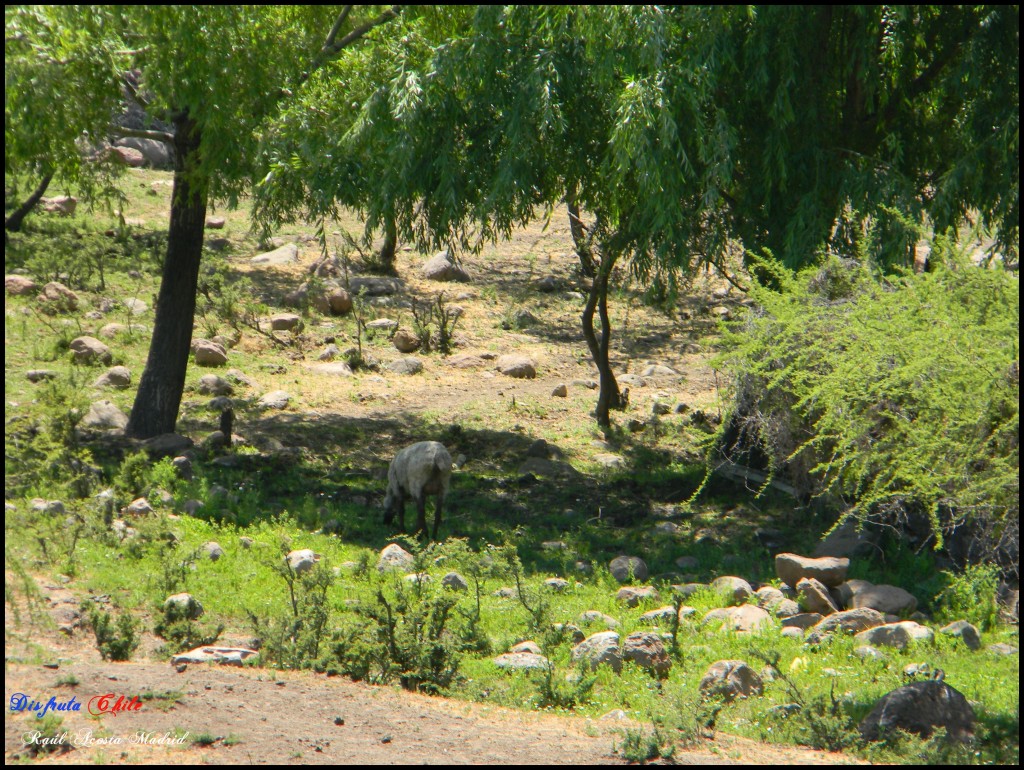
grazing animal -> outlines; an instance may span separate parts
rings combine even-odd
[[[413,444],[401,450],[390,464],[388,475],[388,485],[384,505],[384,523],[389,525],[397,512],[400,529],[405,530],[404,518],[406,501],[410,499],[415,501],[417,508],[417,532],[427,533],[425,505],[428,494],[436,496],[432,539],[436,540],[441,519],[444,498],[448,491],[452,468],[452,459],[446,448],[438,442],[425,441]]]

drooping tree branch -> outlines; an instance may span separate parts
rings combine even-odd
[[[343,7],[331,29],[320,52],[312,63],[309,70],[301,75],[297,85],[302,85],[322,66],[352,44],[362,38],[375,28],[398,17],[401,10],[401,6],[392,6],[375,18],[356,27],[350,31],[339,40],[336,38],[354,6],[348,5]]]
[[[175,141],[174,134],[170,132],[140,129],[133,129],[110,124],[107,129],[112,133],[118,134],[124,137],[132,137],[149,139],[173,145]]]
[[[55,172],[51,171],[45,174],[45,175],[36,189],[10,216],[5,219],[5,232],[19,232],[24,219],[35,207],[44,195]]]

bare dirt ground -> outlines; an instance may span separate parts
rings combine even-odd
[[[628,723],[514,711],[360,684],[310,673],[191,664],[182,672],[156,661],[104,663],[84,630],[69,638],[56,631],[47,616],[51,603],[77,586],[52,587],[53,578],[38,575],[43,613],[11,605],[13,591],[7,591],[5,626],[5,758],[6,762],[153,764],[626,764],[616,748]],[[569,294],[579,290],[567,219],[558,215],[546,229],[540,223],[517,233],[511,242],[492,247],[464,261],[474,280],[468,284],[437,284],[424,280],[418,268],[427,255],[402,250],[397,266],[409,293],[427,299],[443,289],[466,313],[457,330],[458,352],[526,353],[537,359],[539,374],[534,380],[510,380],[484,368],[459,369],[434,356],[425,357],[422,377],[327,378],[311,372],[300,390],[294,371],[280,376],[252,371],[263,391],[290,385],[298,397],[295,409],[307,416],[319,413],[378,420],[428,410],[454,419],[504,420],[503,428],[559,441],[562,428],[571,459],[586,461],[602,448],[580,438],[580,424],[591,432],[596,391],[575,384],[566,400],[551,397],[555,385],[596,378],[579,329],[582,297]],[[698,344],[715,322],[715,306],[735,306],[741,298],[712,276],[702,276],[694,296],[682,302],[680,314],[672,320],[637,302],[613,304],[613,362],[620,373],[636,372],[651,362],[671,367],[681,375],[632,389],[631,412],[648,419],[657,393],[694,408],[713,402],[717,383]],[[721,734],[693,749],[679,749],[674,760],[682,764],[831,764],[851,761],[838,755],[765,745]],[[38,721],[32,713],[14,713],[9,706],[17,692],[39,701],[76,699],[82,710],[61,713],[64,751],[33,754],[32,735]],[[255,269],[239,258],[237,267],[254,275],[271,294],[295,288],[317,256],[316,245],[304,240],[296,267]],[[153,693],[137,711],[89,716],[91,699],[108,693],[127,697]],[[501,319],[520,307],[531,310],[539,322],[520,331],[502,330]],[[229,213],[226,234],[236,244],[246,243],[244,216]],[[164,736],[185,736],[180,745],[131,742],[141,732],[152,742]],[[554,294],[538,293],[536,281],[551,275],[559,287]],[[294,360],[304,372],[317,358],[312,348]],[[207,747],[193,741],[200,735],[214,739]],[[392,315],[394,308],[378,307],[377,315]],[[377,348],[394,359],[400,357],[396,350]],[[7,574],[8,587],[19,580]]]
[[[104,663],[86,638],[72,639],[38,628],[29,633],[17,630],[8,611],[5,677],[6,704],[19,692],[41,702],[53,697],[63,703],[74,697],[82,710],[61,713],[64,750],[32,756],[33,734],[39,721],[32,713],[5,713],[5,760],[61,764],[487,764],[497,765],[628,764],[618,751],[624,727],[640,728],[633,723],[522,712],[421,695],[303,672],[274,672],[194,663],[181,673],[167,663]],[[842,756],[793,748],[780,748],[720,734],[695,749],[678,749],[674,761],[679,764],[829,764],[850,762]],[[95,697],[107,694],[143,697],[141,709],[90,717],[88,710],[101,707]],[[12,662],[27,649],[43,654],[46,666]],[[204,734],[216,740],[207,747],[193,741]],[[158,743],[178,735],[182,743]],[[144,733],[147,742],[136,741]]]

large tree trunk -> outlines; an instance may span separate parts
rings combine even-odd
[[[5,219],[5,232],[19,232],[24,219],[35,207],[43,197],[53,176],[52,170],[45,175],[36,189],[23,204],[16,209],[10,216]]]
[[[385,222],[384,233],[385,239],[381,249],[376,256],[376,262],[372,267],[373,271],[386,275],[396,275],[395,263],[397,246],[398,242],[397,237],[397,227],[394,217],[389,217]]]
[[[602,259],[593,282],[582,317],[583,333],[599,373],[599,392],[596,416],[599,427],[607,433],[611,426],[609,410],[625,406],[609,361],[609,353],[611,330],[607,307],[607,293],[610,274],[617,257],[602,250]],[[600,338],[594,329],[594,318],[596,312],[600,320],[601,328]]]
[[[175,122],[175,173],[167,249],[157,303],[155,324],[146,366],[143,372],[126,431],[131,437],[146,438],[174,431],[184,387],[190,349],[207,206],[208,183],[197,174],[201,137],[195,122],[186,116]]]

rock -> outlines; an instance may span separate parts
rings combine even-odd
[[[142,315],[148,311],[148,304],[137,298],[130,298],[125,300],[123,304],[133,315]]]
[[[250,263],[256,265],[286,265],[295,263],[298,259],[298,249],[297,245],[293,243],[289,243],[271,251],[260,254],[251,259]]]
[[[174,159],[171,145],[157,140],[139,137],[121,137],[115,140],[114,145],[118,147],[128,148],[137,151],[142,158],[144,166],[149,166],[160,169],[170,169],[173,165]]]
[[[592,670],[596,670],[600,665],[608,665],[617,673],[621,672],[622,659],[619,647],[619,634],[613,631],[595,633],[574,647],[571,653],[572,662],[584,661]]]
[[[289,552],[285,558],[292,571],[299,575],[304,573],[313,569],[320,560],[321,556],[310,549],[301,549]]]
[[[146,515],[155,511],[146,497],[141,497],[132,501],[129,505],[122,509],[122,513],[128,515],[139,516]]]
[[[401,291],[404,285],[398,278],[367,276],[353,278],[349,282],[349,290],[352,294],[357,296],[363,293],[367,296],[372,297],[392,295]]]
[[[298,314],[292,313],[278,313],[270,318],[271,330],[290,331],[299,331],[302,327],[302,319]]]
[[[401,353],[410,353],[418,349],[421,345],[421,339],[417,335],[410,331],[405,329],[399,329],[394,335],[392,339],[392,343]]]
[[[938,726],[945,728],[948,739],[959,742],[969,742],[973,736],[975,716],[972,708],[963,694],[942,681],[929,680],[910,683],[883,696],[859,726],[860,733],[865,740],[874,741],[883,739],[885,735],[900,729],[928,738]]]
[[[856,641],[875,646],[891,647],[902,650],[908,646],[914,641],[930,641],[933,637],[933,631],[912,621],[903,622],[879,625],[858,633],[854,637]]]
[[[178,607],[181,614],[191,620],[196,620],[204,614],[204,609],[199,601],[194,598],[190,593],[179,593],[170,596],[165,600],[164,605],[165,609],[172,606]]]
[[[38,285],[33,281],[22,276],[14,275],[5,276],[5,290],[8,295],[13,296],[22,296],[30,294],[34,292],[38,289]]]
[[[1017,648],[1005,643],[996,643],[987,646],[985,649],[1000,655],[1014,655],[1018,654],[1018,648]]]
[[[381,551],[377,567],[378,571],[382,573],[393,570],[409,571],[412,570],[415,560],[412,554],[411,554],[396,544],[390,544]]]
[[[231,383],[218,375],[208,374],[201,377],[198,384],[198,392],[203,395],[226,396],[233,395],[234,389]]]
[[[875,610],[866,608],[837,612],[825,617],[811,629],[811,633],[807,637],[807,644],[819,644],[829,635],[837,632],[849,634],[855,634],[859,632],[885,623],[884,616]]]
[[[45,284],[42,291],[37,297],[37,301],[42,305],[45,312],[52,314],[63,312],[72,312],[78,309],[78,295],[59,282],[50,282]]]
[[[220,344],[209,340],[201,339],[193,340],[192,348],[195,358],[195,363],[200,366],[219,366],[225,364],[227,360],[226,348]]]
[[[523,476],[530,474],[540,477],[554,479],[570,479],[577,480],[582,478],[581,474],[568,463],[544,459],[536,457],[529,457],[518,467],[518,473]]]
[[[720,660],[711,665],[700,682],[699,689],[705,696],[715,696],[720,697],[729,702],[739,698],[745,698],[763,694],[763,682],[760,676],[743,661],[735,660]]]
[[[380,318],[367,322],[365,325],[366,329],[386,332],[390,334],[398,327],[398,322],[392,319],[386,318]]]
[[[682,570],[695,570],[699,569],[700,563],[696,557],[689,555],[685,555],[675,559],[675,565]]]
[[[772,586],[763,586],[754,593],[757,606],[763,609],[770,610],[786,599],[782,591]]]
[[[601,623],[610,629],[616,628],[620,625],[618,621],[610,616],[595,610],[582,612],[579,618],[579,622],[584,625],[596,623]]]
[[[122,389],[130,386],[131,382],[131,375],[129,369],[123,366],[114,366],[95,380],[92,386],[98,388],[106,388],[108,387]]]
[[[264,395],[258,402],[259,407],[267,409],[283,409],[287,407],[291,400],[291,395],[285,391],[279,390]]]
[[[664,376],[672,376],[677,375],[676,371],[667,366],[656,364],[652,364],[647,366],[641,371],[641,375],[645,377]]]
[[[781,626],[784,628],[792,627],[797,628],[803,631],[814,626],[822,620],[822,616],[817,613],[800,613],[784,618],[781,622]]]
[[[800,595],[802,605],[809,612],[815,612],[825,616],[838,612],[839,609],[824,585],[812,578],[803,578],[797,583],[796,588]]]
[[[787,618],[802,613],[798,603],[790,599],[784,599],[774,606],[772,610],[776,617],[783,618]]]
[[[354,376],[353,371],[348,363],[341,361],[335,361],[329,363],[313,365],[309,368],[325,375],[349,377]]]
[[[441,583],[442,587],[457,591],[468,591],[468,582],[458,573],[453,571],[448,573],[442,578]]]
[[[423,366],[422,361],[416,357],[408,356],[389,363],[385,367],[393,373],[405,375],[413,375],[423,371]]]
[[[648,578],[649,572],[646,564],[640,557],[623,555],[615,558],[609,563],[609,570],[615,579],[620,583],[624,583],[634,580],[644,581]]]
[[[849,559],[833,557],[811,558],[804,557],[789,553],[782,553],[775,556],[775,563],[776,573],[782,582],[790,586],[797,586],[801,578],[812,578],[818,581],[826,587],[837,587],[845,581],[849,567]]]
[[[77,206],[77,198],[67,195],[50,198],[42,198],[40,202],[42,210],[51,213],[57,213],[63,216],[70,216],[74,214]]]
[[[498,667],[503,669],[518,670],[546,670],[550,665],[548,659],[539,653],[527,652],[513,652],[501,655],[493,659],[494,664]]]
[[[840,597],[844,600],[844,604],[851,609],[864,608],[874,609],[884,614],[890,614],[904,616],[913,613],[917,606],[917,600],[913,595],[900,587],[888,585],[874,585],[866,581],[847,581],[839,590]]]
[[[207,647],[198,647],[188,652],[171,657],[171,664],[176,666],[183,663],[193,663],[216,662],[221,664],[241,666],[244,659],[259,654],[254,650],[243,648],[234,648],[205,646]]]
[[[509,377],[521,379],[532,379],[536,377],[537,373],[537,364],[533,359],[527,356],[515,354],[506,354],[497,359],[496,366],[497,370],[502,374]]]
[[[741,578],[733,576],[721,576],[712,581],[711,585],[711,589],[717,593],[724,595],[733,605],[739,605],[745,603],[754,593],[752,588],[748,582]]]
[[[210,541],[201,545],[201,549],[206,556],[212,561],[216,561],[224,555],[224,551],[220,545],[214,541]]]
[[[71,341],[70,348],[74,354],[74,362],[80,364],[102,363],[106,365],[111,365],[112,355],[110,349],[102,342],[92,336],[82,336]]]
[[[206,220],[206,229],[216,230],[223,229],[226,224],[226,219],[221,216],[209,216]]]
[[[702,626],[717,621],[723,622],[722,629],[742,633],[750,633],[771,625],[771,617],[768,612],[760,608],[748,604],[743,606],[715,609],[709,611],[702,620]]]
[[[450,253],[446,250],[438,253],[425,263],[422,269],[423,276],[430,280],[445,282],[455,281],[468,283],[471,279],[467,272],[451,258]]]
[[[542,651],[538,644],[532,641],[528,640],[514,645],[510,648],[509,652],[514,653],[518,653],[527,652],[541,655]]]
[[[858,531],[857,522],[853,520],[848,520],[821,540],[812,553],[814,557],[823,557],[827,556],[848,558],[871,555],[877,548],[876,537],[863,532]]]
[[[656,601],[659,597],[658,591],[651,586],[627,586],[622,588],[617,592],[616,599],[624,603],[629,607],[636,607],[643,602]]]
[[[143,447],[151,457],[158,459],[166,456],[171,457],[176,457],[195,447],[193,442],[190,438],[173,433],[165,433],[141,442]]]
[[[630,661],[661,678],[667,677],[672,665],[672,661],[659,634],[648,632],[635,632],[628,635],[622,645],[621,656],[623,660]]]
[[[644,613],[639,619],[642,622],[656,624],[666,623],[671,624],[676,613],[675,607],[671,605],[667,605]],[[682,621],[695,613],[697,609],[683,605],[679,609],[679,620]]]
[[[552,390],[551,395],[552,397],[565,398],[568,396],[568,387],[563,383],[558,385]]]
[[[108,400],[101,400],[91,404],[89,410],[80,422],[80,427],[84,429],[97,430],[122,430],[128,425],[128,417],[116,406]]]
[[[965,620],[959,620],[942,627],[938,632],[959,638],[971,650],[977,650],[981,649],[982,645],[980,633],[977,628]]]
[[[559,592],[565,591],[569,586],[569,582],[563,578],[553,577],[545,580],[544,582],[544,586],[554,591]]]
[[[142,152],[132,147],[118,146],[108,147],[107,154],[112,161],[134,168],[140,168],[146,165],[146,159]]]
[[[58,375],[57,372],[50,370],[30,370],[26,372],[26,377],[30,382],[35,383],[43,381],[56,379]]]

